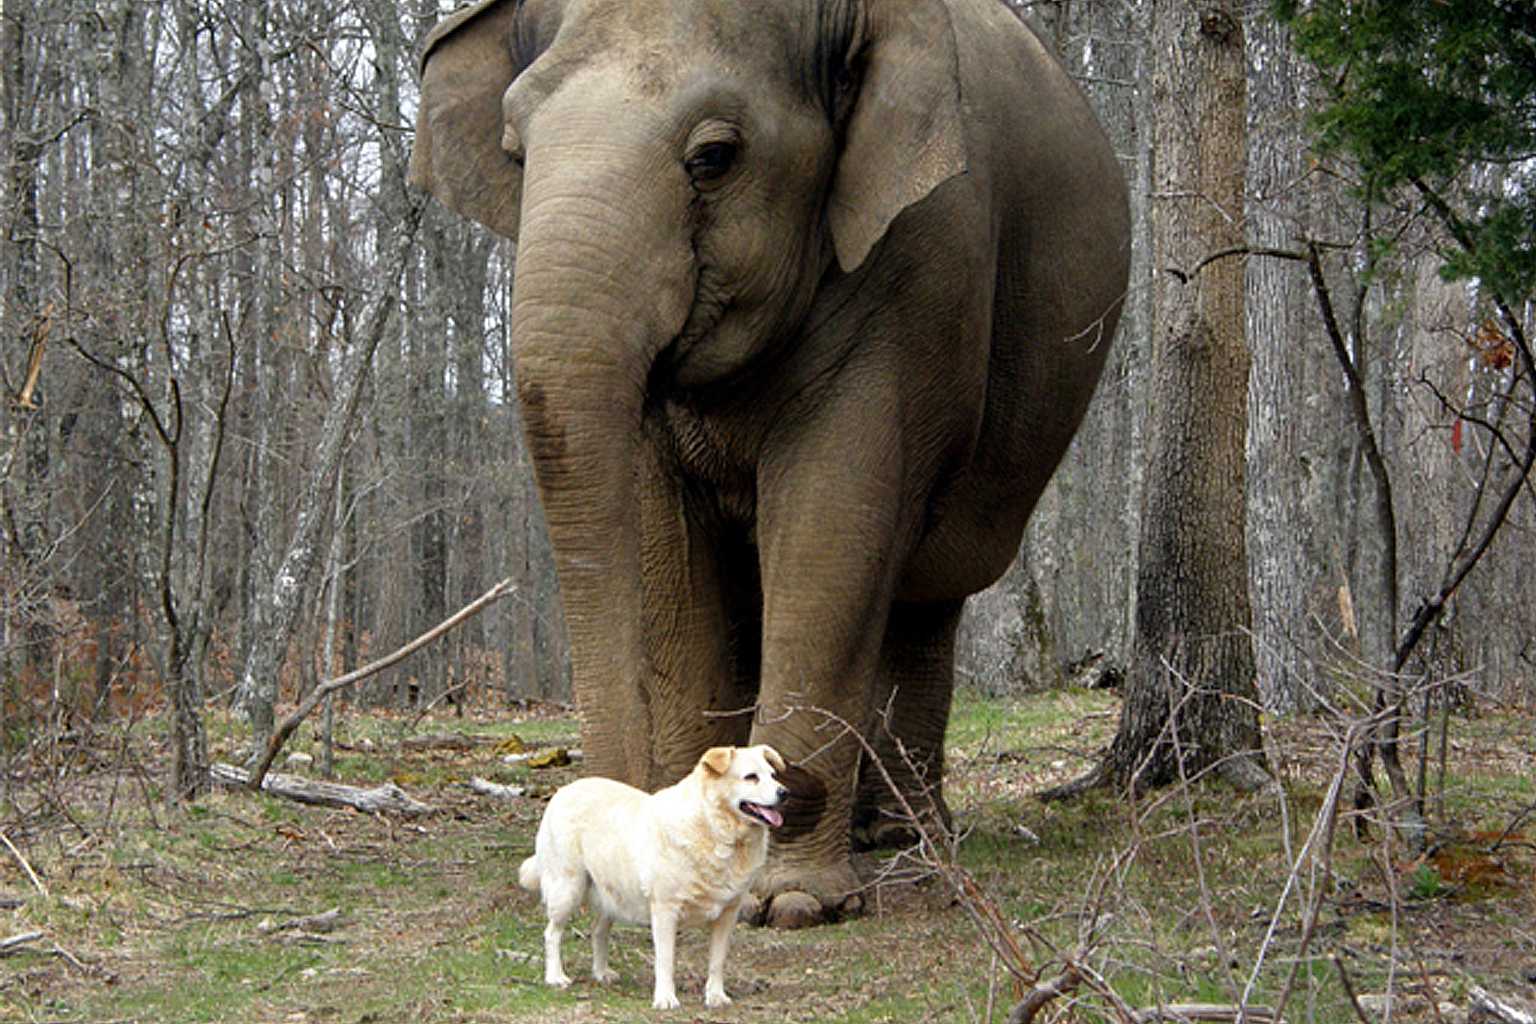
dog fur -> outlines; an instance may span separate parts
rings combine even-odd
[[[561,962],[561,941],[565,928],[586,899],[594,916],[592,931],[593,977],[601,983],[618,977],[608,966],[609,932],[614,921],[651,925],[655,956],[654,1008],[678,1008],[674,979],[675,932],[679,923],[711,927],[705,1005],[714,1008],[730,1003],[722,978],[731,932],[744,895],[766,859],[769,830],[782,824],[781,808],[789,794],[778,778],[786,764],[773,748],[763,745],[748,748],[718,747],[706,751],[687,778],[654,794],[605,778],[585,778],[561,788],[547,806],[536,836],[534,855],[523,862],[518,875],[523,888],[541,893],[548,919],[545,935],[545,982],[559,988],[571,984]]]

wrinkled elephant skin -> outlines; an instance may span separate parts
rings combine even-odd
[[[651,789],[677,780],[708,746],[770,743],[813,774],[825,793],[774,851],[758,886],[769,920],[795,924],[857,905],[850,833],[878,840],[904,824],[885,814],[896,802],[848,730],[861,730],[924,818],[947,821],[939,786],[953,678],[954,634],[965,597],[995,581],[1015,555],[1025,522],[1085,412],[1119,315],[1129,260],[1127,199],[1116,159],[1081,95],[1034,35],[996,0],[492,0],[449,17],[427,40],[412,178],[445,203],[517,242],[511,329],[520,404],[560,578],[589,769]]]

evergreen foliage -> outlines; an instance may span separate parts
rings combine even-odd
[[[1315,119],[1321,151],[1348,155],[1359,164],[1367,197],[1379,198],[1401,189],[1413,189],[1445,224],[1456,244],[1445,252],[1442,273],[1449,279],[1478,278],[1508,302],[1536,293],[1536,5],[1529,0],[1277,0],[1276,14],[1292,29],[1297,49],[1329,77],[1327,102]]]

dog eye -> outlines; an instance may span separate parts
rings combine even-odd
[[[759,776],[755,773],[749,773],[744,776],[744,780],[748,782],[755,783],[759,781]]]

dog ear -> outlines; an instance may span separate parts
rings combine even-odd
[[[787,841],[813,831],[825,811],[827,795],[827,788],[820,778],[808,770],[793,763],[785,762],[783,769],[777,771],[778,780],[788,791],[788,797],[780,809],[783,816],[783,825],[774,831],[776,841]]]
[[[773,769],[776,774],[784,772],[786,767],[786,761],[773,747],[764,744],[759,747],[764,758]]]
[[[700,763],[712,774],[718,776],[724,775],[729,769],[733,756],[733,749],[729,747],[716,747],[708,750],[701,756]]]

